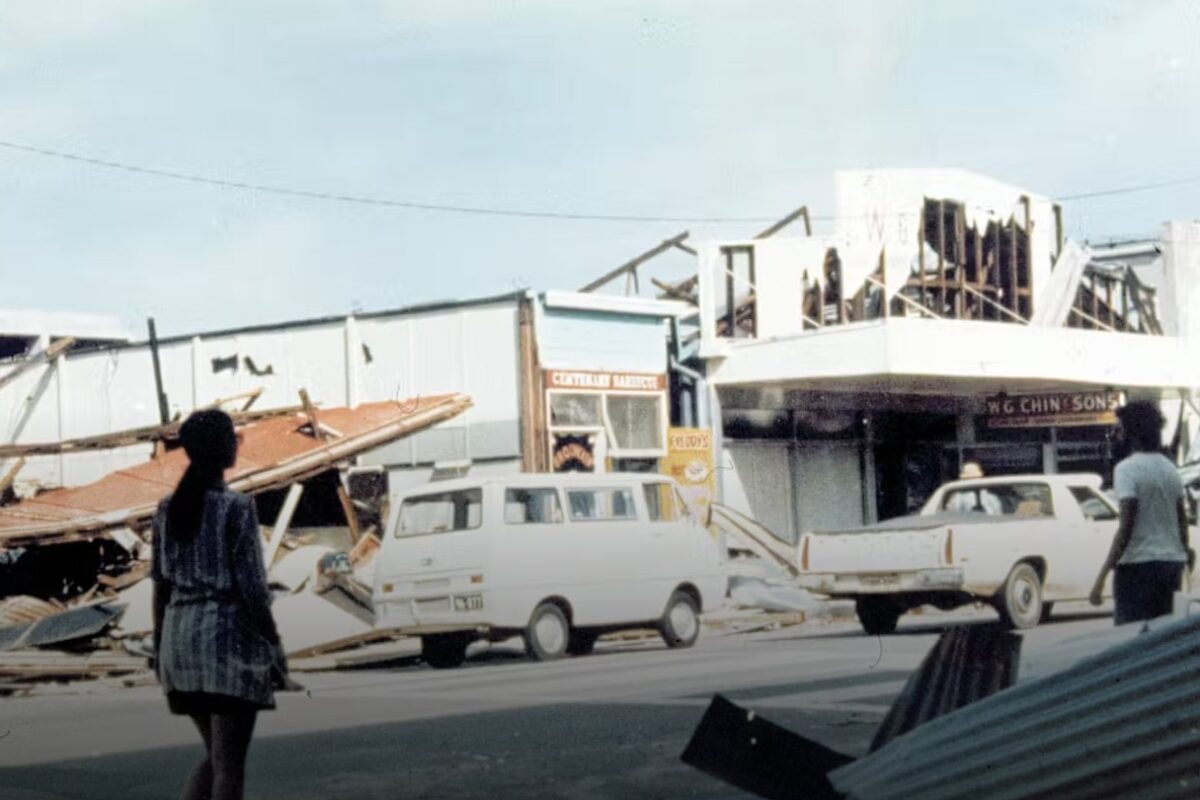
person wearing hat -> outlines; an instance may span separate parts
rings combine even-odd
[[[979,489],[973,492],[962,491],[955,494],[949,510],[964,513],[974,512],[992,515],[999,515],[1003,513],[1003,507],[999,498],[992,492],[986,489]],[[983,478],[985,473],[977,462],[970,461],[963,464],[959,476],[960,480]]]

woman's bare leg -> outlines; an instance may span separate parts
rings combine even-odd
[[[257,711],[247,713],[211,715],[212,733],[210,756],[212,764],[212,800],[242,800],[243,796],[246,758],[256,720]]]
[[[186,780],[180,796],[181,800],[210,800],[212,792],[212,782],[213,774],[211,757],[212,753],[210,720],[208,715],[193,714],[189,715],[201,734],[205,747],[205,757],[196,764]]]

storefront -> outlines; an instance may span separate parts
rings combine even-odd
[[[549,454],[552,471],[606,472],[611,471],[658,471],[659,460],[667,454],[667,383],[665,374],[655,374],[553,370],[544,371]]]
[[[547,292],[539,296],[537,324],[538,368],[540,377],[541,405],[529,412],[543,420],[541,438],[547,471],[611,472],[616,471],[659,472],[668,454],[668,434],[671,418],[668,343],[671,316],[688,310],[682,303],[564,292]]]

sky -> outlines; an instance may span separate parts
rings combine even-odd
[[[556,214],[665,218],[616,221],[432,211],[261,192],[126,171],[0,146],[0,308],[117,314],[138,338],[153,315],[161,336],[498,294],[522,288],[574,289],[683,229],[695,240],[747,237],[801,205],[809,205],[819,229],[831,227],[834,169],[870,167],[963,167],[1052,197],[1200,176],[1193,134],[1200,126],[1200,5],[1194,2],[881,0],[877,2],[621,2],[337,0],[6,0],[0,7],[0,142],[226,181],[403,202]],[[1156,234],[1164,220],[1200,217],[1200,181],[1064,203],[1067,234],[1096,242]],[[693,266],[681,252],[656,265],[664,277],[686,277]]]

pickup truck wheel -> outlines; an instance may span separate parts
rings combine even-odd
[[[421,657],[428,664],[435,669],[455,668],[464,664],[467,646],[470,642],[470,637],[462,634],[451,633],[425,636],[421,637]]]
[[[564,656],[567,652],[570,636],[570,627],[565,615],[559,607],[551,603],[542,603],[535,608],[524,634],[526,653],[533,659],[539,661],[555,660]]]
[[[1043,608],[1041,581],[1036,570],[1029,563],[1019,563],[1013,567],[1007,578],[1001,594],[997,601],[997,607],[1004,625],[1016,629],[1026,629],[1035,627],[1042,618]]]
[[[901,608],[889,599],[876,597],[858,597],[855,605],[856,613],[865,632],[870,635],[879,635],[893,633],[897,626],[899,618],[903,612]]]
[[[699,613],[695,599],[687,592],[675,591],[670,597],[659,625],[660,634],[669,648],[682,648],[691,647],[698,638],[700,630]]]

